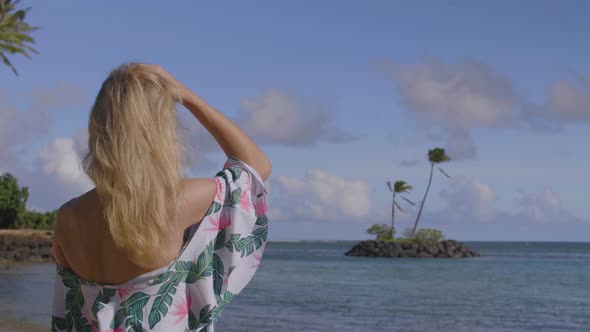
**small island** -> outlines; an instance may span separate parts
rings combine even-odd
[[[438,165],[451,160],[443,148],[437,147],[428,151],[427,158],[430,164],[430,173],[428,183],[415,220],[413,227],[404,231],[404,238],[395,238],[396,229],[394,224],[396,211],[405,212],[400,205],[398,198],[413,206],[417,205],[413,201],[401,195],[409,192],[413,188],[404,181],[400,180],[394,182],[386,181],[387,186],[392,195],[391,226],[384,224],[376,224],[367,229],[368,234],[376,235],[376,240],[361,241],[344,254],[350,256],[412,258],[464,258],[477,257],[481,255],[467,247],[464,243],[454,240],[446,240],[440,230],[426,228],[422,229],[417,229],[427,196],[431,186],[435,166],[446,178],[451,177]]]
[[[351,256],[380,257],[407,258],[461,258],[480,257],[480,254],[472,250],[461,242],[454,240],[444,240],[437,242],[422,243],[409,240],[410,241],[395,240],[389,241],[368,240],[359,242],[344,255]]]

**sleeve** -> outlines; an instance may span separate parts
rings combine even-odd
[[[268,231],[267,206],[266,199],[267,191],[259,174],[249,165],[235,158],[229,158],[222,171],[218,172],[215,178],[218,186],[215,199],[219,201],[220,209],[213,223],[217,229],[212,260],[213,286],[215,295],[220,299],[218,304],[221,308],[230,301],[232,296],[239,293],[250,281],[258,268],[266,245]]]

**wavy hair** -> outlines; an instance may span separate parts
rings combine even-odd
[[[89,149],[83,160],[84,170],[93,181],[101,201],[112,238],[117,246],[126,250],[130,259],[139,266],[148,267],[162,257],[164,250],[161,238],[170,228],[178,207],[179,187],[182,175],[181,166],[183,149],[178,137],[175,99],[175,93],[172,88],[155,74],[136,64],[125,64],[112,71],[101,87],[90,113],[89,122]]]

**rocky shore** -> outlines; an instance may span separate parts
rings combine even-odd
[[[53,262],[52,249],[52,233],[45,231],[21,230],[0,230],[0,263],[27,262]]]
[[[481,255],[468,248],[464,243],[454,240],[446,240],[435,243],[416,243],[408,241],[406,242],[399,242],[369,240],[360,242],[347,252],[345,255],[350,256],[383,257],[406,258],[461,258],[478,257]]]

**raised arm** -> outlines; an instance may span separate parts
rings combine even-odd
[[[177,80],[160,66],[152,65],[143,65],[149,66],[161,77],[170,83],[175,88],[179,98],[182,103],[200,122],[205,127],[218,143],[228,157],[234,157],[243,161],[253,167],[259,174],[264,181],[270,176],[272,168],[269,159],[247,135],[240,128],[224,115],[219,112]]]
[[[216,110],[206,102],[188,89],[185,89],[181,96],[183,105],[193,114],[215,139],[228,157],[235,157],[245,162],[253,167],[259,174],[264,181],[271,175],[271,164],[268,158],[250,138],[235,124],[225,116]]]

